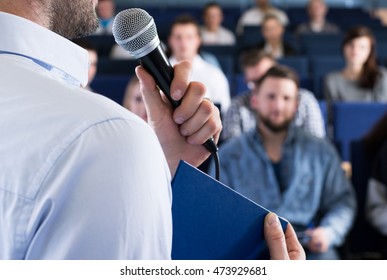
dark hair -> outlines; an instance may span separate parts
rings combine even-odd
[[[221,4],[219,4],[216,2],[210,2],[206,4],[203,8],[203,13],[202,11],[203,15],[204,15],[209,8],[216,7],[220,9],[222,9],[220,5]]]
[[[358,86],[365,89],[372,89],[375,85],[380,77],[381,74],[377,63],[376,52],[376,40],[371,30],[364,26],[358,26],[351,29],[347,32],[342,44],[342,50],[344,53],[344,47],[353,40],[360,37],[366,37],[370,39],[371,45],[371,50],[368,58],[364,64],[362,70],[359,81],[358,82]]]
[[[298,89],[299,87],[299,78],[296,72],[290,68],[286,66],[280,65],[275,65],[269,69],[259,80],[255,82],[256,89],[258,89],[266,79],[270,77],[277,78],[283,78],[292,80],[296,85]]]
[[[184,14],[175,18],[175,19],[172,23],[170,29],[170,35],[175,25],[185,25],[190,24],[194,25],[197,29],[199,35],[200,37],[200,26],[197,20],[192,16],[188,14]]]
[[[244,69],[248,67],[253,66],[257,64],[266,58],[271,60],[275,63],[275,60],[271,55],[264,52],[258,49],[255,48],[246,50],[241,54],[240,59],[240,64],[243,70]]]
[[[90,51],[94,51],[97,52],[97,50],[96,46],[93,44],[94,43],[86,38],[76,38],[78,39],[74,39],[72,42],[85,49]]]

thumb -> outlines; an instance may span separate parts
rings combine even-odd
[[[153,78],[142,66],[137,66],[135,71],[140,83],[140,88],[143,98],[149,120],[156,120],[160,119],[160,116],[165,115],[166,104],[162,98],[160,91],[156,84],[155,80]]]
[[[264,233],[267,244],[270,252],[270,256],[272,260],[288,260],[289,258],[288,250],[287,249],[285,235],[282,229],[279,219],[277,215],[273,213],[269,213],[265,218],[264,227]]]

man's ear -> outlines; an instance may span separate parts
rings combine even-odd
[[[257,109],[258,105],[259,101],[258,103],[258,97],[257,93],[253,92],[252,93],[250,99],[250,105],[252,109]]]

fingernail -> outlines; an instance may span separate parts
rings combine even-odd
[[[277,225],[279,221],[277,216],[273,213],[270,213],[268,218],[267,221],[270,226],[272,226]]]
[[[183,124],[185,120],[183,119],[185,118],[180,117],[176,117],[175,120],[176,123],[180,125],[181,124]]]
[[[172,96],[174,100],[180,100],[182,98],[183,94],[183,92],[181,90],[177,90],[173,92]]]
[[[183,129],[181,129],[181,134],[184,136],[188,136],[189,132],[187,130]]]

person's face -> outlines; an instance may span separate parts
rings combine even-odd
[[[324,19],[326,15],[327,9],[327,8],[324,2],[320,1],[312,1],[309,5],[308,9],[308,13],[311,19]]]
[[[97,72],[97,68],[98,58],[97,52],[93,50],[88,50],[89,59],[89,63],[88,80],[88,84],[91,84],[94,79]]]
[[[95,9],[98,2],[97,0],[78,0],[74,1],[52,0],[47,10],[47,13],[50,20],[50,29],[54,32],[68,39],[73,39],[89,35],[95,32],[98,27],[98,20]]]
[[[282,36],[284,31],[283,25],[276,19],[267,19],[262,26],[262,34],[266,41],[270,42],[274,41],[275,42],[282,40]]]
[[[298,102],[298,90],[296,85],[292,80],[284,78],[268,77],[263,82],[259,88],[254,92],[251,101],[252,107],[256,112],[260,122],[273,132],[277,133],[282,132],[287,130],[294,117],[297,110]]]
[[[105,19],[109,19],[113,17],[115,13],[115,9],[113,1],[100,1],[97,6],[97,13],[100,18]]]
[[[275,63],[274,61],[268,58],[263,58],[256,64],[252,66],[249,66],[244,69],[244,72],[245,80],[248,86],[251,91],[254,87],[254,82],[260,79]]]
[[[169,38],[169,45],[172,51],[172,55],[176,57],[179,61],[184,60],[189,60],[193,59],[198,52],[199,46],[200,48],[201,41],[197,27],[193,24],[176,24],[173,28],[171,34]]]
[[[145,106],[140,89],[140,85],[141,84],[137,83],[135,85],[131,86],[127,89],[131,93],[127,92],[126,95],[127,96],[124,101],[124,107],[147,122],[147,114]]]
[[[363,65],[367,60],[369,57],[371,50],[371,41],[368,37],[364,36],[363,37],[359,37],[354,39],[347,43],[344,47],[344,54],[347,64],[359,66],[363,66]]]
[[[223,20],[223,15],[222,11],[219,7],[215,6],[210,6],[206,11],[204,15],[204,22],[206,26],[209,30],[217,30],[220,26]]]

